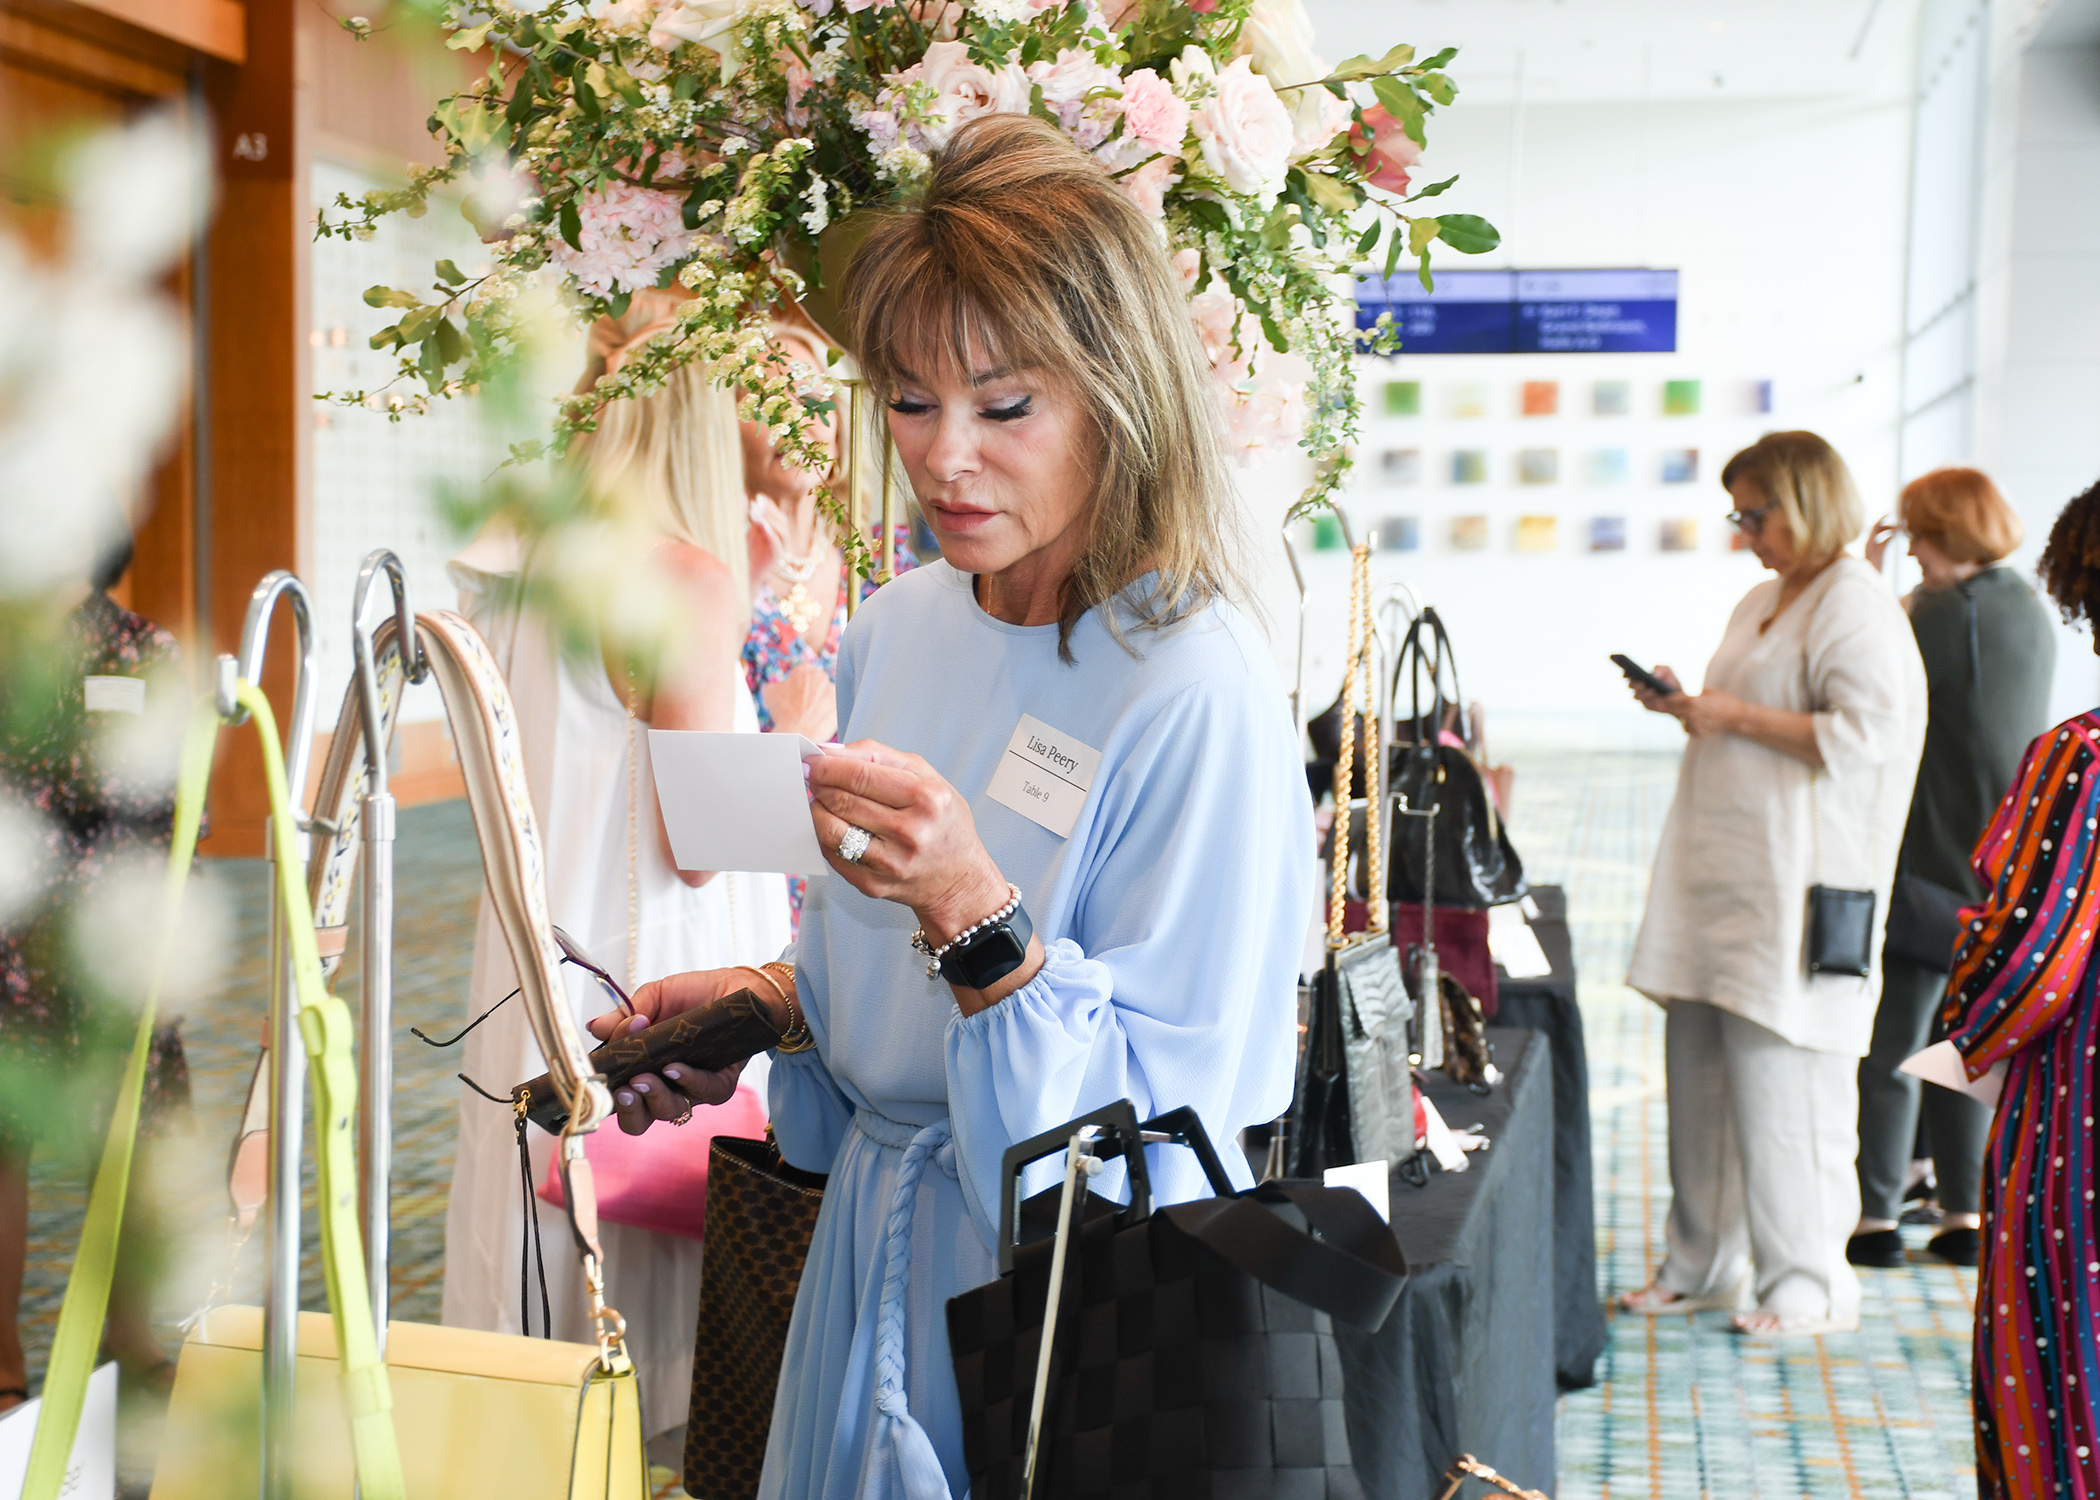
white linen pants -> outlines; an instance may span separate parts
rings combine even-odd
[[[1667,1222],[1667,1254],[1656,1283],[1683,1296],[1709,1296],[1739,1285],[1754,1265],[1756,1306],[1777,1316],[1851,1318],[1859,1311],[1860,1287],[1844,1251],[1861,1209],[1856,1174],[1857,1058],[1799,1048],[1756,1023],[1699,1000],[1669,1000],[1666,1005],[1666,1075],[1672,1203]]]

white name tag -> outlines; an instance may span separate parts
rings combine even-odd
[[[1030,716],[1023,715],[988,789],[988,796],[1063,838],[1070,835],[1100,763],[1100,753]]]
[[[89,675],[84,678],[85,708],[91,712],[118,712],[141,715],[145,712],[146,683],[143,679],[123,676]]]

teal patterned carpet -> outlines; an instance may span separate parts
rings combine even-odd
[[[1969,1406],[1970,1301],[1976,1279],[1921,1252],[1926,1230],[1908,1230],[1912,1264],[1899,1271],[1862,1271],[1867,1303],[1860,1332],[1814,1339],[1751,1341],[1733,1335],[1724,1314],[1613,1318],[1597,1387],[1565,1396],[1560,1406],[1558,1500],[1690,1500],[1694,1497],[1907,1497],[1964,1500],[1976,1492]],[[1640,916],[1650,860],[1675,783],[1675,754],[1601,751],[1509,756],[1518,767],[1512,829],[1534,878],[1567,887],[1589,1047],[1600,1292],[1605,1297],[1646,1284],[1661,1256],[1669,1198],[1660,1011],[1621,985]]]
[[[1975,1492],[1967,1397],[1970,1274],[1922,1255],[1923,1230],[1914,1234],[1912,1265],[1898,1272],[1866,1272],[1866,1319],[1858,1334],[1776,1343],[1739,1340],[1720,1315],[1613,1321],[1598,1385],[1561,1401],[1557,1500],[1685,1500],[1708,1497],[1907,1497],[1964,1500]],[[1567,887],[1581,974],[1592,1075],[1600,1297],[1644,1284],[1659,1256],[1668,1191],[1659,1012],[1621,986],[1653,848],[1674,784],[1676,756],[1652,751],[1504,747],[1518,772],[1512,828],[1535,879]],[[437,1034],[461,1020],[481,872],[465,804],[456,802],[404,811],[398,847],[397,1068],[393,1315],[434,1322],[441,1290],[443,1213],[457,1109],[453,1054],[432,1051],[406,1033],[412,1023]],[[154,1190],[183,1247],[161,1300],[171,1349],[182,1318],[209,1297],[254,1300],[259,1282],[260,1243],[230,1257],[221,1172],[264,1008],[265,865],[223,861],[208,867],[228,964],[184,1020],[195,1098],[194,1120],[164,1143],[149,1169]],[[76,1165],[39,1163],[24,1313],[34,1379],[39,1380],[85,1195]],[[126,1469],[134,1481],[151,1467],[151,1421],[127,1429]],[[322,1307],[309,1197],[305,1306]],[[356,995],[355,937],[338,992]],[[662,1497],[680,1493],[662,1471]]]

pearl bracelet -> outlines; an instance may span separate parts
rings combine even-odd
[[[941,961],[946,954],[969,940],[981,931],[997,925],[1010,917],[1021,904],[1021,893],[1016,885],[1008,883],[1008,902],[998,910],[936,948],[931,943],[922,927],[915,930],[910,939],[911,947],[928,956],[927,977],[931,980],[939,977]]]

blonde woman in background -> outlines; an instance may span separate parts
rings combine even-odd
[[[1868,1051],[1878,992],[1878,924],[1865,978],[1806,971],[1805,922],[1811,885],[1874,891],[1876,916],[1885,912],[1926,725],[1926,680],[1908,622],[1873,567],[1842,550],[1864,530],[1864,509],[1845,463],[1823,439],[1809,432],[1779,432],[1736,455],[1723,470],[1739,545],[1779,576],[1755,586],[1735,610],[1698,694],[1682,690],[1667,666],[1656,670],[1673,692],[1634,691],[1645,708],[1678,717],[1689,737],[1629,974],[1629,984],[1664,1008],[1671,1186],[1667,1256],[1650,1286],[1620,1297],[1623,1310],[1650,1315],[1726,1308],[1743,1334],[1806,1334],[1856,1327],[1861,1290],[1844,1252],[1860,1211],[1855,1165],[1858,1061]],[[1756,1306],[1741,1310],[1747,1280]]]
[[[749,619],[744,493],[734,399],[697,366],[680,369],[655,396],[609,404],[581,456],[587,493],[611,545],[631,552],[632,583],[603,599],[608,612],[651,597],[672,607],[682,633],[654,681],[638,680],[616,651],[563,652],[563,631],[531,602],[592,581],[563,578],[564,557],[527,555],[508,531],[486,530],[451,566],[465,609],[496,650],[515,700],[526,767],[544,845],[552,920],[631,991],[642,980],[695,967],[761,963],[775,957],[790,938],[786,889],[781,875],[681,872],[671,860],[648,756],[647,728],[757,732],[759,722],[737,660]],[[520,1333],[519,1268],[527,1246],[512,1112],[462,1090],[457,1170],[446,1217],[445,1324]],[[702,1251],[699,1240],[606,1223],[607,1299],[626,1316],[652,1436],[682,1428],[686,1416]],[[507,1005],[467,1036],[463,1072],[498,1094],[546,1069],[521,1006]],[[571,1239],[559,1211],[539,1203],[554,1338],[590,1340]],[[679,295],[644,291],[623,318],[595,325],[585,387],[671,323]],[[763,1133],[764,1062],[756,1059],[727,1103],[700,1111],[677,1145],[704,1153],[707,1135]],[[518,983],[493,911],[484,897],[477,934],[469,1018],[499,1002]],[[606,992],[574,965],[563,968],[581,1020],[611,1008]],[[534,1183],[544,1183],[554,1138],[528,1131]],[[713,1106],[726,1094],[695,1087],[696,1101]],[[537,1278],[528,1304],[539,1333]]]

